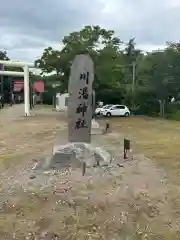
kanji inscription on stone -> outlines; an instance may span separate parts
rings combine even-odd
[[[89,55],[80,54],[76,56],[72,64],[69,82],[68,90],[69,94],[68,103],[68,132],[69,130],[68,138],[69,142],[85,142],[89,143],[91,140],[91,123],[93,111],[92,106],[92,86],[94,78],[94,65],[92,60]]]

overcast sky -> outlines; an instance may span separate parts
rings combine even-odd
[[[1,4],[0,13],[0,50],[6,50],[9,56],[14,60],[31,62],[41,55],[44,48],[51,45],[57,48],[60,44],[62,37],[75,30],[81,29],[85,25],[99,25],[108,29],[114,29],[118,37],[125,41],[134,36],[139,46],[146,50],[159,48],[163,47],[167,40],[179,41],[180,37],[180,0],[13,0],[0,0]]]

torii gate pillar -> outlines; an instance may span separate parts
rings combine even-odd
[[[6,61],[0,60],[0,64],[2,64],[4,66],[19,67],[23,68],[24,72],[20,72],[6,71],[0,71],[0,75],[13,76],[23,76],[24,78],[24,110],[25,116],[30,116],[30,96],[29,79],[29,68],[33,68],[35,67],[34,64],[29,64],[21,62]]]
[[[24,102],[25,106],[24,104],[25,110],[25,116],[30,116],[30,96],[29,81],[29,69],[27,65],[25,65],[24,68]]]

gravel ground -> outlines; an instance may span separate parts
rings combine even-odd
[[[145,159],[143,155],[136,155],[131,159],[124,161],[122,153],[123,135],[114,132],[106,135],[98,134],[92,136],[92,144],[102,147],[111,153],[116,159],[108,166],[104,167],[88,168],[84,176],[82,176],[82,168],[59,171],[38,172],[35,178],[31,178],[33,171],[33,167],[40,158],[44,158],[50,154],[54,145],[67,143],[67,128],[66,119],[63,114],[54,112],[47,108],[39,108],[34,111],[35,117],[24,118],[22,106],[15,106],[12,108],[4,109],[0,114],[1,120],[0,149],[1,153],[0,200],[0,233],[1,239],[97,239],[179,239],[179,226],[171,203],[168,198],[169,185],[166,173],[161,169],[157,168],[149,159]]]

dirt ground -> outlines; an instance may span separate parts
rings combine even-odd
[[[123,239],[180,239],[180,201],[178,173],[179,161],[179,140],[178,131],[180,127],[180,123],[159,120],[139,118],[117,119],[109,120],[112,127],[112,132],[106,135],[98,134],[92,136],[92,144],[103,147],[115,156],[117,161],[124,166],[119,168],[115,163],[103,168],[88,169],[84,177],[80,169],[73,169],[69,171],[47,172],[40,174],[34,179],[30,178],[33,164],[35,160],[46,156],[50,154],[54,145],[67,143],[67,122],[64,114],[53,112],[51,108],[43,107],[34,110],[36,117],[23,118],[23,110],[21,106],[5,109],[0,112],[0,187],[0,239],[61,239],[65,240],[86,239],[100,239],[104,240]],[[133,160],[123,161],[123,137],[131,138],[133,149]],[[104,126],[104,121],[100,120],[100,124]]]

